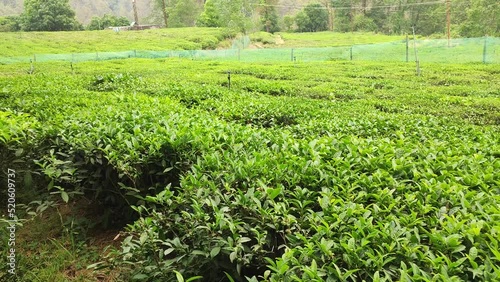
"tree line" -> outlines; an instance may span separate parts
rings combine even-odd
[[[280,31],[299,32],[311,32],[329,30],[340,32],[367,31],[388,34],[405,34],[415,28],[416,33],[423,35],[445,34],[447,25],[447,15],[451,15],[449,23],[453,37],[478,37],[486,35],[500,36],[500,2],[496,0],[320,0],[303,6],[293,14],[282,14],[283,9],[287,7],[286,1],[272,0],[154,0],[154,11],[150,18],[151,21],[162,23],[165,27],[183,27],[198,26],[227,28],[244,33],[260,30],[272,33]],[[24,0],[24,13],[19,16],[0,18],[0,31],[15,31],[19,30],[32,31],[58,31],[62,30],[103,29],[109,26],[129,25],[128,18],[108,15],[93,18],[90,24],[85,27],[75,19],[75,13],[69,5],[68,0]]]
[[[17,31],[74,31],[87,29],[88,30],[95,30],[104,29],[110,26],[120,26],[129,25],[130,21],[125,17],[119,17],[111,15],[105,15],[101,17],[93,17],[88,25],[84,26],[76,20],[74,11],[69,4],[69,0],[25,0],[23,12],[20,16],[16,16],[0,17],[0,32]]]

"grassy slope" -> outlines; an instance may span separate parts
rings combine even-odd
[[[219,45],[226,35],[225,30],[214,28],[178,28],[174,29],[166,29],[135,31],[125,31],[117,33],[111,30],[97,31],[63,32],[37,32],[1,33],[0,40],[0,48],[3,50],[1,56],[9,57],[18,56],[29,56],[33,54],[59,54],[97,52],[106,52],[136,50],[181,50],[214,49]],[[345,34],[325,32],[317,33],[282,33],[278,34],[285,40],[283,44],[268,44],[268,47],[316,47],[337,46],[396,41],[402,37],[394,36],[378,35],[370,33],[351,33]],[[251,36],[252,41],[259,42],[265,41],[271,43],[276,40],[276,36],[261,32]]]
[[[191,49],[212,49],[217,47],[218,43],[223,40],[225,36],[223,30],[215,28],[180,28],[176,29],[163,29],[136,31],[123,31],[117,33],[111,30],[97,31],[59,32],[32,32],[2,33],[0,37],[0,46],[2,50],[2,56],[28,56],[34,54],[54,54],[114,51],[139,50],[168,50]]]
[[[264,32],[257,32],[250,35],[251,44],[248,48],[240,51],[236,50],[237,40],[232,43],[234,35],[224,30],[215,28],[177,28],[171,29],[114,32],[109,30],[102,31],[64,32],[2,33],[0,39],[0,48],[4,49],[0,57],[0,64],[20,62],[28,62],[35,55],[37,62],[52,61],[60,61],[75,62],[136,57],[142,58],[161,57],[192,57],[196,59],[238,60],[246,62],[285,62],[291,60],[291,49],[295,49],[293,55],[297,61],[305,62],[311,61],[346,60],[375,61],[405,61],[407,56],[404,36],[390,36],[371,33],[337,33],[329,32],[307,33],[283,33],[271,34]],[[476,39],[462,40],[452,41],[452,47],[448,49],[446,40],[420,40],[417,45],[420,60],[423,68],[429,62],[457,62],[466,63],[483,61],[484,39]],[[500,38],[488,38],[486,63],[500,63]],[[191,53],[183,50],[217,49],[226,49],[224,50]],[[414,61],[413,50],[409,50],[409,61]],[[181,52],[165,52],[170,50],[177,50]]]

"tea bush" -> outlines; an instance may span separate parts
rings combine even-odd
[[[100,65],[81,64],[77,74],[61,71],[62,65],[39,65],[39,73],[10,76],[6,71],[0,74],[0,85],[4,90],[0,112],[0,149],[21,158],[45,178],[49,190],[67,201],[83,195],[101,204],[108,224],[126,225],[124,243],[97,266],[119,266],[129,269],[122,279],[149,281],[184,279],[211,281],[494,281],[500,279],[500,255],[498,251],[500,183],[499,85],[494,66],[464,65],[428,65],[422,77],[414,77],[406,64],[393,64],[332,62],[315,64],[249,65],[171,59],[154,61],[134,60],[120,61],[129,72],[121,75],[108,71],[118,62],[105,62]],[[228,69],[234,70],[231,90],[224,86]],[[463,94],[455,95],[450,89],[452,84]],[[276,73],[289,75],[289,79],[281,79]],[[458,78],[448,79],[453,72]]]

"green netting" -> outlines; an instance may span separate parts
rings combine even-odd
[[[454,39],[449,42],[445,39],[399,41],[386,43],[319,48],[297,48],[291,49],[287,48],[265,49],[248,49],[236,48],[224,50],[181,50],[159,51],[141,51],[137,50],[118,52],[76,53],[72,54],[36,54],[30,57],[0,57],[0,63],[6,64],[33,60],[37,62],[62,61],[75,62],[133,58],[189,58],[193,60],[219,60],[253,62],[284,62],[297,61],[302,62],[317,61],[340,60],[371,61],[389,61],[396,62],[415,61],[414,45],[417,50],[419,62],[456,63],[500,63],[500,38],[484,37],[482,38]],[[248,46],[247,39],[243,38],[235,45]]]
[[[237,38],[233,40],[232,41],[232,48],[235,49],[244,49],[248,47],[250,45],[251,41],[249,37],[250,36],[244,36]]]

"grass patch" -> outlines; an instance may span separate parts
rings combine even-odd
[[[113,240],[120,230],[106,230],[95,224],[102,220],[99,215],[91,213],[94,209],[87,200],[82,199],[78,201],[66,204],[50,202],[48,206],[34,217],[23,221],[23,225],[17,228],[16,235],[16,255],[17,265],[16,269],[17,281],[86,281],[118,281],[120,270],[110,270],[94,271],[86,267],[101,260],[108,253],[107,249],[112,246],[119,246],[120,240]],[[5,274],[0,275],[0,279],[10,279],[10,273],[1,271]],[[2,240],[7,236],[5,232],[1,232]],[[39,205],[33,203],[33,208]]]

